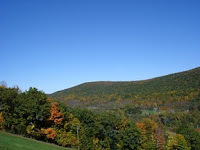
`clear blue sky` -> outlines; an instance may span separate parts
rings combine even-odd
[[[30,87],[35,87],[47,93],[51,93],[60,90],[85,82],[96,81],[129,81],[146,79],[195,68],[200,66],[200,0],[89,0],[0,0],[0,81],[6,81],[9,86],[18,85],[22,90],[26,90]]]

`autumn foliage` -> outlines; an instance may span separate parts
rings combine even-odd
[[[14,88],[4,88],[0,87],[0,128],[13,133],[19,134],[36,139],[41,141],[45,141],[62,146],[76,149],[95,150],[101,149],[110,150],[126,150],[130,149],[147,150],[194,150],[199,150],[200,140],[199,124],[200,120],[199,110],[200,106],[199,99],[193,101],[195,107],[185,106],[186,108],[181,111],[170,109],[172,111],[166,111],[162,110],[155,103],[153,108],[145,109],[143,107],[134,104],[127,107],[107,111],[101,110],[97,110],[94,112],[90,110],[77,108],[72,108],[63,103],[55,102],[53,100],[47,99],[47,96],[43,92],[39,91],[35,88],[30,88],[29,91],[21,92]],[[146,101],[145,105],[148,105],[148,99]]]
[[[200,133],[200,129],[196,129],[196,131]]]
[[[44,130],[44,134],[45,134],[47,138],[52,139],[54,139],[56,136],[56,131],[52,128],[48,128]]]
[[[0,130],[2,127],[2,125],[4,121],[3,116],[2,114],[4,113],[0,112]]]
[[[50,117],[49,120],[54,122],[54,124],[61,124],[62,120],[63,122],[63,117],[62,113],[58,110],[58,106],[56,102],[53,102],[51,105],[50,113]]]
[[[158,150],[164,149],[165,141],[164,135],[161,129],[162,128],[158,128],[157,127],[156,132],[155,138],[157,142],[157,146]]]

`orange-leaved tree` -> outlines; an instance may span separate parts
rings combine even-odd
[[[1,113],[0,111],[0,129],[4,128],[3,127],[4,120],[3,115],[2,111]]]
[[[158,150],[160,150],[164,149],[165,141],[164,134],[161,128],[158,127],[156,130],[156,135],[155,136],[157,147]]]
[[[148,118],[144,118],[146,119],[143,119],[141,123],[137,123],[137,127],[140,129],[141,133],[141,138],[142,136],[141,143],[141,147],[144,149],[150,148],[151,149],[156,149],[156,137],[155,139],[156,135],[156,131],[158,127],[156,123],[152,120]]]
[[[56,136],[56,131],[52,128],[48,128],[44,130],[44,133],[48,139],[54,139]]]
[[[54,103],[51,103],[50,115],[49,120],[54,122],[54,124],[57,124],[55,125],[60,124],[61,124],[63,120],[63,117],[62,112],[60,112],[58,108],[58,104],[56,102],[52,102]]]

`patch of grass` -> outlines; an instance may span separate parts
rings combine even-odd
[[[43,142],[28,138],[27,138],[20,136],[4,132],[0,131],[0,150],[65,150],[71,150],[68,148],[60,147],[56,145]]]
[[[147,115],[156,114],[157,112],[158,111],[150,110],[142,110],[142,115]]]

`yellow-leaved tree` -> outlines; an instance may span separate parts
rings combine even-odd
[[[4,113],[0,112],[0,130],[3,129],[3,125],[4,121],[3,114]]]

